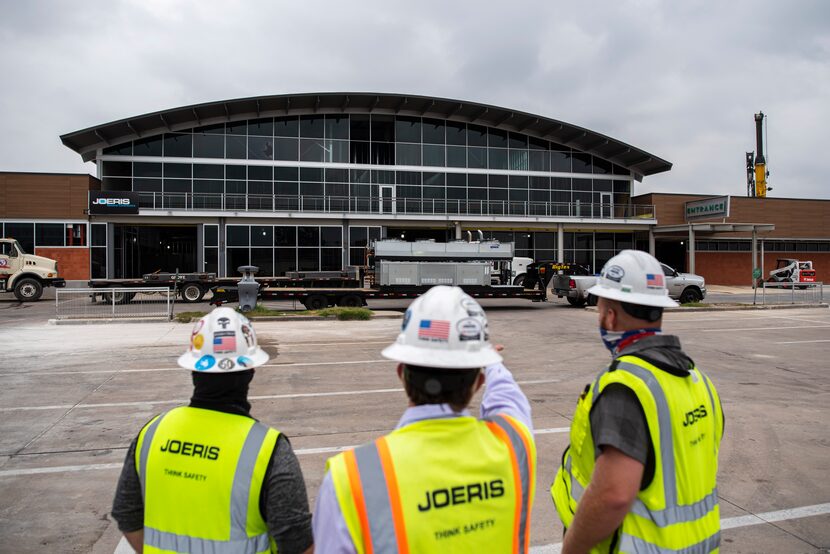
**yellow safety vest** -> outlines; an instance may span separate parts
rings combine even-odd
[[[654,449],[655,465],[653,478],[648,487],[640,492],[618,531],[593,549],[595,553],[626,552],[657,554],[690,554],[718,552],[720,542],[719,504],[716,484],[719,445],[722,437],[723,419],[716,389],[709,379],[695,367],[687,378],[674,376],[635,356],[621,356],[604,371],[579,399],[571,427],[570,443],[550,491],[559,516],[566,528],[570,526],[580,499],[590,481],[595,462],[595,449],[590,421],[590,411],[599,394],[610,384],[619,383],[629,387],[636,395],[643,409]]]
[[[425,420],[409,424],[374,442],[340,454],[328,460],[327,469],[331,474],[339,505],[358,554],[458,552],[501,552],[524,553],[528,552],[531,510],[535,488],[536,454],[533,437],[524,424],[509,416],[501,415],[481,421],[468,416]]]
[[[155,417],[140,431],[136,449],[136,463],[144,501],[144,552],[186,552],[193,553],[242,552],[246,553],[277,552],[259,508],[260,491],[279,433],[249,417],[190,407],[179,407]]]

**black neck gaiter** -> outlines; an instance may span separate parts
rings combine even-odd
[[[254,374],[254,369],[234,372],[224,374],[192,372],[192,377],[194,389],[190,404],[191,407],[207,409],[250,417],[250,404],[247,399],[248,389]]]

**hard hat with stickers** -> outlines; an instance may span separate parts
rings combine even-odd
[[[206,373],[222,373],[242,371],[263,365],[270,357],[258,346],[256,335],[250,321],[243,315],[230,308],[220,307],[200,319],[195,325],[191,333],[189,350],[178,358],[178,364],[183,368]]]
[[[489,332],[486,315],[480,305],[459,287],[434,286],[412,303],[405,313],[400,334],[395,342],[381,352],[386,358],[411,365],[449,369],[468,369],[484,367],[502,361],[501,357],[489,342]]]

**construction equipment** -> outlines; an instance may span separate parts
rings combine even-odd
[[[784,258],[782,259],[777,259],[776,268],[769,272],[768,282],[816,283],[816,272],[813,268],[812,261],[802,261]]]
[[[767,185],[767,179],[769,172],[766,167],[766,158],[764,154],[763,123],[766,117],[762,111],[754,115],[756,130],[756,152],[746,152],[746,159],[747,181],[747,196],[752,197],[766,197],[767,192],[773,189]]]
[[[31,302],[39,300],[45,287],[66,287],[66,281],[58,276],[57,262],[51,259],[26,253],[17,240],[9,238],[0,238],[0,292],[13,292],[18,300],[22,302]]]

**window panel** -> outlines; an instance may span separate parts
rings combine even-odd
[[[324,151],[324,161],[330,163],[349,163],[349,142],[344,140],[332,140],[326,139],[325,143],[323,147]]]
[[[107,278],[106,269],[106,261],[107,253],[106,248],[92,248],[90,253],[91,263],[91,279]]]
[[[121,177],[132,177],[132,162],[125,162],[103,161],[102,164],[102,176]]]
[[[561,172],[570,173],[572,169],[571,166],[571,154],[564,152],[557,152],[555,151],[550,153],[550,167],[552,172]]]
[[[482,126],[470,124],[467,127],[467,137],[468,145],[486,147],[487,145],[487,128]]]
[[[286,272],[292,272],[297,270],[297,262],[296,260],[297,252],[296,248],[274,248],[274,276],[284,276]]]
[[[371,143],[371,154],[372,164],[377,165],[395,165],[395,145],[391,143]]]
[[[248,166],[248,179],[251,180],[269,181],[273,179],[273,166]]]
[[[297,248],[297,271],[319,271],[319,249],[315,248]]]
[[[274,135],[277,137],[298,137],[299,133],[299,124],[298,119],[295,115],[294,117],[279,117],[274,119]]]
[[[240,225],[226,225],[227,245],[229,246],[249,246],[249,227]]]
[[[262,137],[248,137],[248,159],[257,160],[270,160],[274,159],[274,148],[273,139]]]
[[[134,141],[134,156],[162,156],[162,139],[159,137],[148,137],[150,138],[141,139]]]
[[[591,155],[584,153],[575,152],[571,154],[572,162],[572,169],[574,173],[591,173]]]
[[[234,135],[247,136],[247,120],[240,120],[242,121],[229,122],[226,126],[226,133]]]
[[[361,141],[356,141],[352,140],[350,143],[350,163],[359,164],[369,164],[371,160],[371,150],[370,143]]]
[[[218,274],[218,248],[204,248],[203,271],[210,273]]]
[[[349,139],[349,116],[339,116],[327,115],[325,118],[325,138],[330,139]]]
[[[298,246],[309,246],[318,247],[320,244],[320,228],[316,226],[297,226],[298,242]]]
[[[550,154],[546,151],[531,150],[528,154],[528,158],[529,170],[534,171],[550,171]]]
[[[228,276],[239,276],[240,274],[238,268],[242,266],[250,265],[250,254],[248,248],[226,248],[227,267],[226,270]]]
[[[225,157],[229,159],[246,159],[247,155],[247,144],[245,136],[226,135],[225,140]]]
[[[466,167],[467,148],[459,146],[447,146],[447,158],[446,165],[449,167],[455,167],[462,168]]]
[[[60,223],[37,223],[35,226],[35,243],[39,246],[64,246],[64,224]]]
[[[218,247],[218,225],[205,224],[203,227],[203,234],[204,246],[213,247]]]
[[[314,139],[300,139],[300,160],[303,161],[320,162],[324,161],[324,152],[322,140]]]
[[[358,246],[362,247],[367,245],[368,237],[368,230],[366,227],[358,226],[349,226],[349,236],[350,246]]]
[[[466,146],[467,142],[467,132],[465,123],[455,122],[446,122],[446,144],[451,145]]]
[[[293,226],[274,226],[273,230],[274,242],[274,246],[281,247],[293,247],[297,245],[297,227]]]
[[[162,164],[160,163],[137,162],[133,164],[134,166],[134,177],[162,177]]]
[[[612,174],[612,163],[605,160],[594,156],[593,159],[593,174]]]
[[[421,165],[421,144],[396,144],[396,159],[398,165],[404,165],[417,166]]]
[[[422,122],[423,143],[427,144],[445,144],[445,124],[443,120],[424,118]]]
[[[91,224],[91,246],[96,247],[103,247],[107,245],[106,234],[106,224]],[[9,230],[8,223],[6,225],[6,236],[17,238],[15,234]]]
[[[313,115],[311,116],[301,116],[299,126],[301,137],[312,138],[324,138],[324,116],[320,115]]]
[[[499,129],[488,128],[488,146],[492,148],[494,147],[501,148],[507,148],[508,144],[507,139],[507,132]]]
[[[247,132],[249,136],[268,137],[272,137],[274,133],[274,128],[273,119],[269,118],[263,118],[261,119],[249,120],[247,128]]]
[[[186,134],[168,134],[170,133],[164,135],[163,143],[164,153],[164,157],[192,157],[192,135]]]
[[[394,116],[388,115],[372,115],[371,120],[371,142],[395,142],[395,123]]]
[[[193,174],[194,178],[209,179],[224,179],[224,166],[215,164],[194,164],[193,169]]]
[[[321,267],[321,271],[338,271],[342,270],[342,251],[338,248],[321,248],[320,253]]]
[[[132,142],[126,142],[126,143],[110,147],[103,149],[103,155],[122,155],[129,156],[133,154]]]
[[[482,169],[487,167],[487,149],[482,147],[468,147],[468,168],[477,168]]]
[[[488,148],[488,167],[491,169],[508,169],[508,152],[506,149],[494,148]]]
[[[188,179],[173,179],[165,178],[163,184],[163,191],[173,193],[188,193],[192,192],[192,181]]]
[[[260,271],[256,272],[258,276],[274,276],[274,252],[273,248],[251,248],[251,265],[258,267]]]
[[[163,166],[164,178],[188,178],[192,177],[192,164],[164,163]]]
[[[430,145],[426,144],[423,147],[423,166],[430,166],[445,167],[445,146]]]
[[[350,137],[351,141],[370,141],[370,119],[369,115],[361,114],[355,114],[350,116]]]
[[[420,118],[400,116],[396,118],[395,127],[395,135],[398,142],[421,143],[421,122]]]

